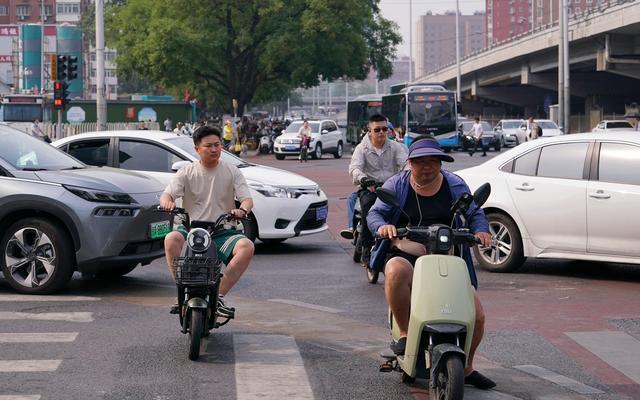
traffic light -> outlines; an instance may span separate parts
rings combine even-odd
[[[70,81],[77,78],[78,74],[77,73],[78,66],[77,65],[78,57],[76,56],[67,56],[66,63],[67,61],[66,70],[66,77],[68,81]]]
[[[68,83],[59,80],[54,82],[54,108],[57,110],[64,110],[69,101],[68,96],[69,95],[68,90]]]
[[[56,79],[59,81],[64,81],[67,77],[67,56],[62,55],[58,55],[57,57],[56,64]]]

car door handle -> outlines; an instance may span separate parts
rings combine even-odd
[[[589,193],[589,197],[595,198],[598,199],[608,199],[612,196],[609,194],[604,193],[604,191],[600,190],[597,191],[592,193]]]
[[[532,187],[528,185],[530,184],[526,183],[524,183],[520,186],[514,188],[517,190],[524,191],[532,191],[535,189]]]

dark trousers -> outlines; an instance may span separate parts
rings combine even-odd
[[[481,138],[474,138],[475,144],[471,152],[469,153],[471,154],[475,153],[478,149],[479,148],[481,148],[483,151],[483,155],[486,155],[486,152],[487,148],[483,145],[482,140]]]
[[[362,247],[362,261],[367,264],[369,263],[371,248],[374,243],[374,238],[367,225],[366,217],[370,209],[376,201],[377,197],[375,193],[370,191],[367,189],[360,189],[358,192],[358,196],[360,201],[362,221],[362,231],[359,240]]]

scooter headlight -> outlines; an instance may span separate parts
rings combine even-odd
[[[193,228],[187,236],[187,244],[189,248],[195,252],[201,253],[206,251],[210,246],[212,241],[210,235],[208,231],[202,228]]]

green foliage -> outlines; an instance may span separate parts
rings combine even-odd
[[[137,73],[170,91],[182,91],[188,88],[192,94],[210,104],[218,104],[227,111],[231,111],[231,99],[238,99],[240,114],[248,102],[266,101],[284,96],[297,86],[315,86],[321,80],[332,80],[344,77],[351,79],[364,79],[372,67],[376,69],[381,80],[391,74],[391,62],[395,54],[395,47],[400,41],[396,25],[379,15],[378,0],[131,0],[110,7],[108,33],[118,51],[118,72],[125,75]]]

